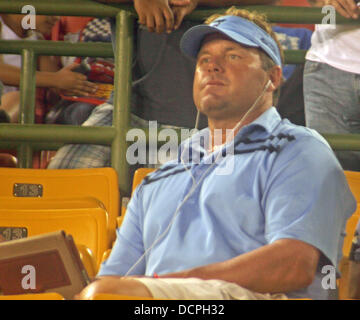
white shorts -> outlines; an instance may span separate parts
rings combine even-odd
[[[220,280],[204,280],[197,278],[145,278],[133,278],[143,283],[150,291],[154,298],[159,299],[193,300],[287,300],[288,298],[283,294],[264,294],[251,291],[233,283]]]

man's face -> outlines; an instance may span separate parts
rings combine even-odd
[[[199,111],[207,115],[208,119],[226,120],[231,119],[240,119],[253,104],[264,88],[267,79],[267,75],[262,66],[260,55],[258,49],[254,48],[245,47],[233,41],[220,33],[216,33],[206,36],[198,53],[193,88],[194,101]]]

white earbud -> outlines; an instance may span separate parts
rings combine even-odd
[[[271,80],[269,79],[264,89],[265,92],[270,86],[271,84],[274,88],[274,86]]]

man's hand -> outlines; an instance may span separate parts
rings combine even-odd
[[[359,16],[360,10],[357,6],[354,0],[325,0],[324,3],[326,5],[330,5],[334,7],[338,12],[340,14],[346,18],[350,18],[357,19]]]
[[[174,28],[175,30],[179,28],[185,16],[192,12],[197,6],[199,2],[199,0],[190,0],[188,5],[181,4],[183,5],[179,6],[178,4],[179,0],[170,0],[169,2],[172,8],[172,9],[174,16]]]
[[[161,33],[165,31],[169,33],[174,29],[174,15],[171,9],[169,4],[169,0],[134,0],[134,7],[139,17],[139,23],[143,25],[147,26],[150,32],[154,32]],[[190,0],[173,0],[172,2],[176,3],[177,6],[185,6],[189,4]]]
[[[54,73],[56,78],[55,87],[61,90],[66,92],[66,94],[75,95],[87,95],[96,91],[97,87],[94,83],[87,81],[87,77],[85,75],[72,71],[78,64],[74,63],[69,65]]]

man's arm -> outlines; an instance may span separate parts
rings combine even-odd
[[[290,239],[281,239],[273,243],[223,262],[216,263],[184,271],[161,275],[160,277],[195,277],[203,279],[218,279],[235,283],[247,289],[262,293],[268,293],[287,292],[303,288],[311,284],[314,278],[320,254],[317,248],[302,241]]]
[[[318,265],[320,253],[329,260],[329,264],[336,265],[338,252],[341,241],[340,235],[343,223],[356,208],[356,203],[348,187],[342,170],[329,147],[319,139],[308,137],[297,137],[289,148],[284,147],[273,164],[263,187],[261,205],[264,211],[265,227],[265,238],[268,244],[253,251],[238,256],[226,261],[162,276],[185,277],[193,276],[208,279],[214,278],[234,282],[246,288],[259,292],[287,292],[306,287],[313,281]],[[317,157],[315,162],[311,155],[316,153]]]
[[[235,283],[250,290],[261,293],[282,293],[306,287],[312,282],[319,257],[319,251],[315,248],[301,241],[289,239],[283,239],[253,251],[223,262],[216,263],[205,266],[184,271],[161,275],[160,278],[179,278],[194,277],[204,279],[219,279]],[[136,277],[106,276],[101,276],[91,284],[82,290],[76,297],[76,299],[92,299],[96,294],[103,293],[147,297],[153,297],[148,289],[141,283],[136,281]]]

